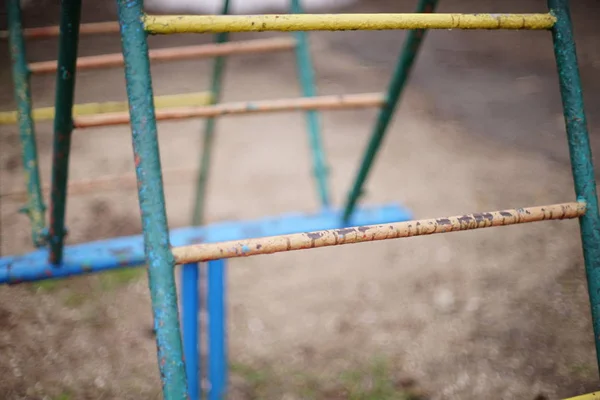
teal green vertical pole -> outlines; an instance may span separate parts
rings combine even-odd
[[[20,0],[7,0],[7,10],[9,38],[9,46],[12,63],[12,71],[15,101],[17,105],[19,130],[22,149],[22,157],[25,174],[28,197],[27,204],[24,208],[30,219],[32,226],[32,239],[35,246],[41,246],[45,244],[45,208],[41,191],[34,123],[32,117],[32,108],[29,77],[29,71],[27,66],[25,41],[23,36],[20,4]]]
[[[313,173],[316,180],[319,197],[322,207],[329,207],[330,203],[330,198],[328,184],[328,171],[321,136],[320,114],[314,110],[310,110],[306,112],[306,116],[310,145],[313,158]],[[294,32],[297,41],[296,48],[296,58],[298,74],[303,96],[308,97],[313,97],[316,95],[315,90],[315,81],[313,68],[310,51],[308,43],[307,33],[303,31]],[[299,14],[303,12],[300,0],[291,0],[291,12],[294,14]]]
[[[166,212],[155,114],[147,39],[142,20],[143,8],[141,0],[117,0],[122,48],[125,64],[126,85],[130,114],[135,166],[138,184],[138,197],[140,206],[143,232],[153,313],[156,330],[157,356],[162,384],[163,398],[167,400],[179,400],[188,398],[185,365],[178,314],[177,297],[174,270],[175,263],[171,250]]]
[[[548,0],[549,11],[558,19],[552,30],[554,49],[558,73],[567,135],[568,139],[575,190],[578,200],[586,202],[586,214],[580,218],[580,227],[590,302],[598,366],[600,370],[600,218],[594,169],[585,113],[575,45],[570,17],[568,0]]]
[[[343,216],[345,222],[348,221],[362,192],[365,181],[370,171],[371,166],[384,138],[385,134],[393,116],[399,99],[402,93],[427,30],[418,29],[409,31],[402,51],[400,56],[391,82],[388,91],[385,104],[380,111],[375,127],[366,150],[353,186],[348,196]],[[429,13],[433,12],[439,0],[420,0],[417,9],[416,13]]]
[[[49,233],[48,238],[50,246],[50,262],[57,265],[62,261],[65,232],[65,221],[69,159],[73,126],[72,113],[76,75],[76,66],[81,9],[81,0],[61,0],[60,17],[59,54],[56,81],[54,130],[54,140],[52,166],[52,182],[50,216]]]
[[[193,225],[201,225],[204,221],[204,217],[206,198],[206,192],[210,167],[214,133],[216,121],[215,118],[208,118],[205,123],[201,163],[197,184],[196,196],[194,204],[193,219]],[[211,87],[211,91],[212,103],[218,103],[220,99],[223,73],[225,65],[225,57],[221,56],[215,58],[213,67]],[[220,43],[226,43],[229,39],[229,32],[217,33],[215,42]],[[225,15],[229,13],[229,8],[230,0],[225,0],[222,9],[222,14]]]

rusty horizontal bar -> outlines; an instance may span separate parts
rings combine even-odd
[[[227,103],[198,107],[186,107],[156,110],[156,120],[173,120],[195,118],[206,118],[227,115],[231,115],[272,112],[316,110],[335,110],[364,107],[376,107],[381,106],[386,102],[382,93],[368,93],[364,94],[338,95],[269,100],[250,102]],[[74,123],[75,128],[85,128],[129,124],[129,113],[121,112],[75,118]]]
[[[549,13],[539,14],[472,14],[416,13],[408,14],[396,13],[392,14],[380,13],[363,14],[355,13],[353,14],[295,14],[273,15],[165,15],[156,16],[144,15],[145,30],[152,34],[201,33],[283,31],[329,31],[352,30],[439,29],[510,29],[543,30],[551,29],[557,19]]]
[[[105,22],[93,23],[80,24],[80,35],[86,35],[115,33],[119,33],[119,24],[115,21],[109,21]],[[59,26],[48,26],[46,27],[37,27],[24,29],[23,32],[24,37],[28,39],[38,39],[52,37],[58,37],[60,30]],[[8,38],[8,31],[0,31],[0,39],[4,39]]]
[[[172,249],[177,264],[195,263],[227,258],[241,257],[356,243],[468,230],[549,220],[553,220],[577,218],[585,214],[586,206],[585,202],[571,202],[560,204],[471,214],[459,216],[391,223],[380,225],[362,226],[331,230],[257,238],[252,239],[176,247]]]
[[[150,50],[149,55],[151,61],[160,61],[183,60],[187,59],[246,54],[262,52],[273,52],[294,49],[296,41],[292,38],[268,38],[243,41],[223,43],[214,43],[202,45],[176,47]],[[77,69],[82,70],[123,66],[123,57],[122,53],[100,55],[83,57],[78,58],[77,63]],[[29,70],[34,74],[44,74],[56,72],[56,60],[51,61],[38,62],[29,64]]]
[[[118,175],[110,175],[97,178],[85,179],[70,182],[68,186],[68,191],[70,196],[77,195],[84,195],[92,193],[129,189],[133,189],[137,188],[137,178],[135,173],[127,173]],[[165,178],[165,184],[171,184],[188,183],[195,178],[196,170],[192,169],[173,169],[162,171]],[[0,192],[0,198],[6,201],[25,201],[27,198],[27,191],[23,189],[14,189]],[[50,188],[49,184],[42,186],[43,195],[48,195]]]
[[[171,107],[198,106],[207,105],[212,103],[212,94],[209,92],[197,92],[195,93],[189,93],[170,95],[155,96],[154,99],[155,108],[159,109]],[[73,108],[73,115],[76,117],[86,115],[94,115],[107,113],[124,112],[128,110],[128,101],[111,101],[112,102],[74,104]],[[54,119],[55,107],[43,107],[34,109],[32,111],[33,120],[37,122],[50,120]],[[7,112],[0,112],[0,125],[9,125],[16,124],[18,115],[16,111],[9,111]]]

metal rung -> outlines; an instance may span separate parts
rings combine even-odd
[[[149,56],[151,61],[159,61],[182,60],[196,58],[204,58],[216,56],[226,56],[230,55],[289,50],[294,48],[296,41],[292,38],[270,38],[262,39],[223,43],[213,43],[204,45],[188,46],[149,50]],[[77,63],[77,69],[79,70],[103,68],[121,66],[124,64],[122,53],[116,53],[102,55],[83,57],[78,58]],[[33,63],[29,64],[29,70],[34,74],[42,74],[55,72],[57,68],[57,61],[48,61]]]
[[[137,188],[137,178],[135,173],[127,173],[118,175],[107,176],[91,179],[84,179],[76,181],[71,181],[68,186],[68,192],[70,196],[77,195],[83,195],[100,191],[131,189]],[[173,183],[188,182],[196,176],[196,170],[192,169],[173,169],[163,171],[164,180]],[[0,192],[0,198],[11,201],[25,201],[27,198],[27,191],[23,189],[15,189],[4,192]],[[50,189],[50,185],[43,185],[42,190],[46,196]]]
[[[158,96],[154,97],[155,107],[159,109],[171,107],[198,106],[203,106],[212,103],[212,94],[209,92],[199,92],[194,93]],[[126,112],[128,109],[128,102],[122,101],[120,102],[113,102],[91,103],[77,104],[73,106],[73,114],[75,117],[120,112]],[[38,108],[33,110],[33,118],[36,122],[54,120],[55,111],[55,107]],[[15,110],[8,112],[0,112],[0,125],[16,124],[18,118],[18,114]]]
[[[270,100],[250,102],[227,103],[201,107],[186,107],[158,110],[155,114],[157,121],[195,118],[204,118],[231,115],[271,112],[316,110],[337,110],[351,108],[381,106],[385,103],[385,97],[380,93],[368,93],[366,94],[339,95]],[[128,112],[122,112],[76,118],[73,125],[77,128],[85,128],[129,124],[130,117]]]
[[[310,14],[233,16],[229,15],[210,16],[206,15],[186,15],[144,16],[144,23],[146,31],[153,34],[240,32],[285,31],[329,31],[352,30],[441,29],[510,29],[543,30],[551,29],[556,21],[555,17],[549,13],[537,14],[434,14],[423,13],[403,14],[399,13],[391,14],[375,13],[377,14]]]
[[[119,23],[115,21],[106,21],[108,22],[91,23],[81,24],[79,30],[79,35],[107,34],[112,33],[114,34],[119,33]],[[60,32],[60,26],[49,26],[47,27],[36,27],[23,29],[23,37],[30,39],[39,39],[58,36]],[[9,35],[8,31],[0,31],[0,39],[7,39]]]
[[[585,214],[586,206],[585,202],[571,202],[560,204],[472,214],[441,218],[392,223],[383,225],[363,226],[332,230],[258,238],[245,240],[176,247],[172,250],[177,264],[195,263],[221,259],[250,256],[339,245],[425,235],[534,222],[540,221],[578,218]]]

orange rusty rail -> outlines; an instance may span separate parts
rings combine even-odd
[[[296,42],[293,38],[268,38],[243,41],[223,43],[214,43],[202,45],[174,47],[173,48],[155,49],[149,51],[149,56],[151,61],[160,61],[181,60],[197,58],[205,58],[217,56],[222,56],[257,53],[260,52],[273,52],[294,49]],[[82,70],[123,66],[124,62],[122,53],[115,53],[101,55],[82,57],[78,58],[77,63],[77,69]],[[29,64],[29,70],[34,74],[44,74],[56,72],[57,66],[56,60],[39,62]]]
[[[176,247],[172,249],[177,264],[196,263],[220,259],[258,255],[331,246],[443,233],[550,220],[569,219],[581,217],[586,213],[586,204],[582,202],[571,202],[561,204],[479,213],[457,216],[392,223],[381,225],[363,226],[296,234],[292,234],[235,241]]]
[[[106,21],[108,22],[91,23],[81,24],[79,30],[79,35],[107,34],[110,33],[114,34],[119,32],[119,23],[116,21]],[[36,27],[23,29],[23,37],[30,39],[39,39],[59,36],[60,31],[59,26],[48,26],[46,27]],[[8,31],[0,31],[0,39],[4,39],[8,38]]]
[[[365,94],[338,95],[257,101],[252,102],[227,103],[208,106],[192,107],[184,107],[160,110],[156,111],[156,121],[196,118],[204,118],[231,115],[270,112],[317,110],[335,110],[351,108],[381,106],[385,103],[384,95],[380,93],[367,93]],[[128,124],[130,120],[129,112],[122,112],[74,118],[74,127],[79,128],[86,128]]]

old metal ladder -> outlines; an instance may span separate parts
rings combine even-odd
[[[44,209],[37,170],[30,99],[18,0],[9,0],[10,37],[20,133],[23,145],[28,188],[27,212],[32,222],[34,243],[41,247],[36,253],[0,258],[0,283],[13,283],[99,271],[127,265],[147,263],[164,399],[181,399],[197,395],[197,388],[189,389],[189,383],[197,378],[186,367],[179,323],[174,273],[174,265],[184,265],[194,283],[195,265],[205,262],[222,262],[229,258],[473,229],[557,219],[579,219],[597,354],[600,348],[600,220],[595,179],[570,16],[568,0],[548,0],[549,12],[542,14],[432,14],[438,1],[420,0],[416,14],[353,14],[301,15],[298,1],[292,1],[292,15],[221,16],[153,16],[144,14],[142,0],[118,0],[119,24],[88,26],[80,31],[81,0],[62,0],[60,36],[60,55],[56,64],[57,86],[54,116],[55,136],[50,229],[45,233]],[[384,215],[360,215],[354,209],[394,111],[426,29],[523,29],[552,31],[575,187],[575,201],[564,203],[415,221],[404,221],[405,211],[397,209]],[[320,148],[315,110],[380,104],[381,111],[344,209],[337,219],[333,212],[325,224],[337,228],[300,233],[285,233],[289,228],[256,229],[257,234],[249,239],[238,233],[222,233],[237,227],[200,228],[213,239],[199,244],[192,241],[198,230],[168,230],[157,136],[156,120],[198,117],[208,118],[204,150],[210,152],[213,117],[227,113],[288,110],[307,110],[312,149]],[[155,111],[149,60],[160,57],[148,50],[147,34],[218,33],[218,43],[225,43],[227,32],[271,31],[294,31],[297,35],[299,59],[309,66],[300,72],[311,72],[304,35],[307,30],[359,30],[406,29],[410,31],[386,96],[358,95],[337,98],[312,98],[312,76],[300,76],[306,98],[289,102],[262,102]],[[131,124],[138,190],[144,238],[130,238],[65,247],[63,241],[68,159],[72,129],[117,124]],[[124,63],[129,112],[73,117],[80,110],[73,106],[75,71],[82,65],[77,60],[78,33],[111,30],[120,32],[123,56],[103,63]],[[327,209],[329,201],[326,189],[324,156],[318,151],[313,151],[313,164],[322,206]],[[211,383],[210,398],[221,398],[226,395],[225,373],[222,369]],[[214,72],[212,102],[218,101],[221,65],[218,57]],[[197,204],[202,202],[207,166],[202,168]],[[195,207],[195,223],[202,223],[202,204]],[[218,276],[217,281],[222,282],[222,267],[210,267]],[[381,225],[366,225],[357,221],[380,220]],[[118,258],[108,250],[123,249],[127,251]],[[386,220],[391,214],[398,215],[395,223]],[[225,335],[220,324],[215,335]],[[303,221],[295,221],[294,226],[301,226]]]

